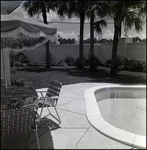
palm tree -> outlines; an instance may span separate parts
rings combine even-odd
[[[122,24],[129,29],[130,29],[134,26],[135,26],[135,30],[138,32],[142,30],[143,21],[141,17],[140,18],[139,13],[143,14],[145,14],[140,12],[142,11],[140,11],[142,7],[142,2],[136,1],[112,1],[109,9],[110,11],[110,17],[113,17],[114,23],[114,35],[112,51],[111,71],[112,72],[110,72],[112,76],[116,75],[116,71],[117,67],[116,65],[117,57],[117,48],[121,31],[121,28]]]
[[[130,29],[134,26],[135,26],[135,30],[138,32],[142,30],[143,21],[142,18],[146,16],[146,3],[141,1],[107,1],[100,3],[99,1],[98,3],[96,2],[91,5],[91,10],[89,11],[93,11],[97,12],[97,15],[103,17],[108,17],[113,18],[114,22],[114,35],[112,51],[111,71],[111,75],[116,75],[116,70],[117,52],[117,48],[119,40],[120,35],[121,37],[121,32],[122,24],[123,24],[125,28]],[[93,26],[93,23],[90,24]],[[92,18],[91,21],[93,21]],[[91,31],[92,33],[92,28]]]
[[[55,10],[55,4],[53,2],[45,0],[46,1],[32,1],[28,0],[24,2],[22,6],[24,7],[25,11],[27,11],[28,15],[32,17],[37,14],[37,15],[42,14],[42,19],[43,17],[44,24],[48,24],[47,19],[47,12],[50,12],[50,10]],[[49,40],[46,44],[46,68],[50,68],[50,59],[49,44]]]
[[[99,21],[94,22],[95,17],[97,16],[101,17],[100,18],[105,16],[105,4],[104,6],[103,2],[95,2],[91,1],[93,2],[89,1],[91,2],[87,2],[87,17],[90,18],[90,70],[95,70],[94,61],[94,29],[95,29],[97,33],[102,34],[102,28],[107,26],[107,24],[105,20],[104,19],[100,19]]]
[[[69,0],[61,2],[60,2],[57,9],[57,13],[61,16],[60,17],[68,16],[68,18],[70,18],[74,15],[80,18],[80,35],[79,50],[79,56],[80,60],[79,69],[83,69],[83,44],[84,28],[84,23],[86,12],[86,2],[88,1],[79,1],[81,0],[73,1],[67,1]]]

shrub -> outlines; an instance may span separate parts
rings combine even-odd
[[[91,65],[91,69],[94,70],[98,67],[97,66],[101,65],[100,64],[100,60],[96,57],[94,56],[90,59],[93,59],[93,64],[89,64]],[[90,63],[91,63],[91,62],[90,61]]]
[[[98,67],[96,66],[102,65],[102,63],[98,57],[94,56],[93,57],[93,68],[96,69]],[[90,64],[90,55],[88,53],[88,59],[85,59],[84,64],[85,66],[89,66]]]
[[[138,60],[133,58],[129,59],[127,57],[123,56],[119,57],[121,56],[117,56],[116,63],[116,68],[117,72],[123,70],[131,71],[142,72],[146,72],[146,63],[144,61]],[[106,61],[105,65],[109,67],[110,65],[111,67],[111,59],[110,59],[106,60]]]
[[[84,61],[85,61],[83,58],[83,66],[81,66],[80,62],[80,58],[77,58],[75,63],[77,68],[78,69],[82,69],[84,65]]]
[[[98,68],[96,67],[102,65],[102,63],[98,57],[94,56],[93,57],[93,69],[94,69]],[[89,54],[87,60],[84,56],[83,59],[83,66],[90,66],[90,56]],[[80,63],[80,58],[77,58],[76,61],[76,66],[79,70],[81,68]]]
[[[123,70],[129,70],[129,59],[127,57],[123,56],[121,56],[121,58]]]
[[[145,72],[146,70],[146,63],[143,61],[138,60],[131,58],[129,61],[129,70],[132,71]]]
[[[29,63],[29,61],[27,57],[28,56],[26,56],[21,52],[18,53],[14,55],[14,59],[15,61],[19,61],[21,63]]]
[[[75,66],[75,61],[73,57],[68,56],[68,57],[65,58],[64,62],[69,66]]]
[[[107,58],[109,59],[106,59],[106,63],[105,61],[104,66],[109,67],[111,66],[111,59]]]
[[[11,66],[10,71],[10,75],[11,85],[14,86],[28,86],[28,85],[32,83],[30,82],[28,82],[23,79],[22,77],[22,79],[18,79],[18,77],[16,75],[16,68],[14,67],[12,68]]]
[[[14,53],[10,53],[9,56],[10,57],[10,66],[13,67],[13,62],[16,67],[23,66],[23,63],[27,64],[27,63],[29,63],[29,61],[28,58],[22,52],[19,52],[20,53],[14,54]],[[12,57],[13,57],[13,60],[12,60]],[[13,55],[13,56],[12,55]]]

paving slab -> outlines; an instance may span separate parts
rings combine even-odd
[[[77,128],[81,128],[85,127],[83,128],[88,128],[90,125],[87,120],[86,116],[81,114],[70,111],[63,111],[61,112],[60,113],[61,122],[60,127],[63,128],[70,128],[72,127]]]
[[[68,128],[61,128],[55,131],[51,132],[53,139],[54,149],[77,149],[76,145],[78,142],[82,137],[87,130],[86,128],[82,129],[70,128],[66,129]]]
[[[103,135],[97,131],[92,127],[90,127],[84,135],[82,139],[81,139],[77,145],[78,149],[131,149],[131,147],[129,146],[127,146],[118,142],[115,141]]]
[[[64,97],[67,98],[71,98],[78,99],[80,99],[78,98],[83,99],[83,95],[82,95],[75,91],[69,90],[71,91],[66,91],[68,92],[64,93]],[[62,96],[62,92],[61,95],[59,96]]]
[[[58,106],[59,110],[60,110],[60,109],[69,111],[81,114],[85,115],[85,102],[78,99],[79,100],[76,100],[61,106]]]

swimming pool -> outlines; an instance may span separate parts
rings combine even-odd
[[[91,88],[85,91],[84,96],[85,94],[85,98],[86,110],[88,120],[93,127],[100,132],[106,136],[120,142],[136,148],[146,148],[146,93],[146,86],[141,85],[139,86],[129,86],[121,85],[109,84],[106,86],[100,86]]]

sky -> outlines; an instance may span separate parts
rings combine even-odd
[[[75,38],[77,41],[78,39],[78,37],[80,29],[79,29],[80,27],[79,18],[75,17],[72,17],[72,19],[68,19],[68,18],[61,19],[56,13],[51,11],[50,14],[47,14],[47,19],[49,23],[51,23],[52,26],[57,28],[57,33],[63,38],[67,38],[65,39],[71,38]],[[108,20],[107,23],[107,27],[102,29],[102,35],[98,35],[97,33],[94,34],[97,39],[101,38],[112,39],[113,39],[114,31],[114,25],[112,20]],[[127,32],[129,37],[133,37],[137,36],[141,38],[142,39],[146,38],[146,21],[144,25],[142,31],[138,33],[133,28]],[[30,18],[21,6],[18,7],[18,8],[14,10],[11,14],[19,17],[26,18]],[[87,19],[85,20],[84,31],[84,39],[86,39],[90,37],[90,27],[89,20]],[[31,19],[37,20],[41,22],[42,20],[41,14],[39,18],[37,18],[37,15],[32,18],[31,16]],[[124,30],[122,27],[122,36],[125,35]]]

